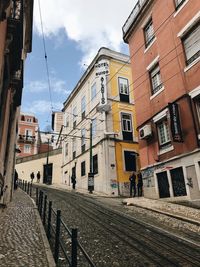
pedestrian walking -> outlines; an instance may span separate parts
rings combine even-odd
[[[15,191],[18,187],[18,174],[15,168],[14,181],[14,189]]]
[[[34,177],[34,173],[33,171],[30,175],[31,181],[32,184],[34,179],[35,175]]]
[[[72,173],[71,180],[72,184],[72,188],[75,189],[76,181],[76,177],[74,173]]]
[[[134,172],[130,175],[129,179],[130,183],[130,197],[135,197],[136,195],[136,173]]]
[[[40,171],[38,171],[37,174],[37,183],[41,182],[40,181],[41,174],[40,176]]]
[[[138,176],[137,189],[138,193],[138,197],[141,197],[142,196],[143,188],[143,181],[141,172],[139,172]]]

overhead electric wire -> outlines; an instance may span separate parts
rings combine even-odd
[[[51,89],[50,79],[49,70],[48,63],[47,52],[45,40],[44,33],[43,24],[42,15],[40,3],[40,0],[38,0],[39,12],[40,17],[41,29],[42,33],[43,45],[44,51],[45,63],[47,75],[48,87],[50,101],[51,107],[51,112],[53,112],[52,96]]]

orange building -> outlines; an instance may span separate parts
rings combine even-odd
[[[139,146],[141,165],[144,183],[144,193],[146,197],[157,198],[177,197],[187,199],[193,199],[200,198],[200,85],[200,1],[192,0],[169,0],[165,1],[155,0],[139,0],[135,6],[123,27],[123,37],[125,42],[129,44],[134,88],[134,92],[137,122],[140,137]]]
[[[19,118],[18,125],[18,132],[17,145],[21,152],[18,155],[18,157],[21,157],[33,155],[38,153],[38,122],[37,118],[34,117],[36,116],[29,114],[21,113]]]

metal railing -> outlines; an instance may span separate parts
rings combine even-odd
[[[88,264],[88,266],[95,267],[95,265],[90,257],[78,239],[78,232],[77,228],[72,228],[71,231],[62,219],[61,214],[61,210],[57,210],[53,209],[53,202],[47,199],[47,195],[41,190],[37,187],[33,186],[32,183],[23,180],[19,180],[18,184],[21,189],[31,196],[33,195],[33,191],[34,189],[34,194],[37,207],[48,239],[50,244],[56,265],[60,267],[60,261],[65,261],[67,265],[61,265],[64,266],[77,267],[79,262],[78,261],[84,262]]]

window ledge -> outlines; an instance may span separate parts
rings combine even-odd
[[[161,155],[170,151],[174,150],[174,146],[172,144],[171,146],[164,149],[160,149],[160,152],[159,150],[158,155]]]
[[[186,0],[177,10],[174,14],[174,17],[176,17],[179,13],[189,1],[190,0]]]
[[[145,54],[155,42],[157,40],[156,36],[154,39],[144,51]]]
[[[161,89],[151,96],[150,99],[151,100],[161,93],[161,92],[165,89],[163,85],[161,88]]]
[[[200,57],[199,57],[196,59],[186,67],[184,68],[184,72],[186,72],[200,61]]]

